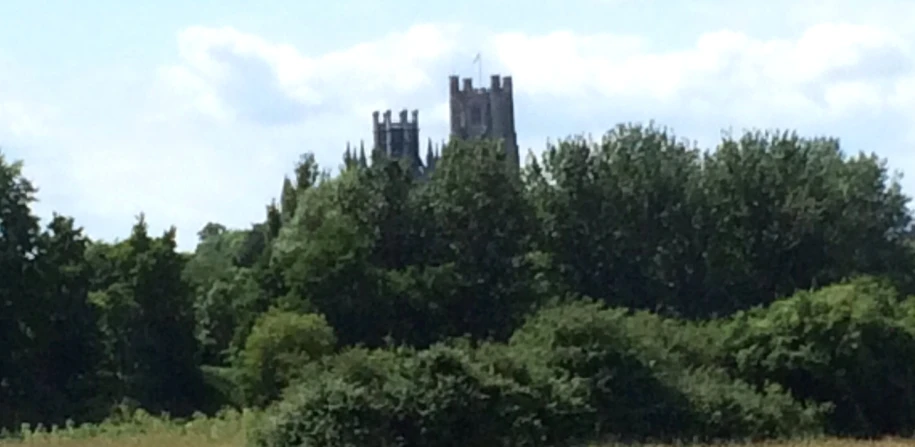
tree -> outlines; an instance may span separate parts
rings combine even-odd
[[[461,285],[446,295],[432,297],[448,317],[446,334],[455,335],[469,334],[480,337],[505,338],[518,323],[521,316],[530,311],[539,299],[533,292],[531,269],[527,262],[535,227],[534,210],[524,196],[523,185],[505,161],[505,154],[500,145],[493,141],[477,140],[466,142],[453,142],[443,150],[443,157],[431,177],[428,187],[421,197],[433,225],[426,232],[436,235],[427,242],[429,253],[428,266],[453,266]]]
[[[347,182],[359,182],[359,171],[346,171],[339,178],[305,191],[295,218],[287,225],[273,244],[270,270],[281,275],[281,282],[288,288],[282,296],[281,305],[283,309],[301,312],[316,312],[324,314],[333,327],[347,327],[346,331],[339,335],[345,344],[361,342],[371,344],[379,343],[390,325],[389,314],[390,308],[379,294],[376,272],[370,268],[369,260],[374,236],[351,212],[343,212],[339,198]],[[368,202],[358,201],[364,206]]]
[[[333,330],[324,317],[316,314],[301,314],[273,309],[262,315],[255,324],[238,358],[244,392],[247,401],[254,405],[263,405],[277,398],[283,389],[297,379],[306,364],[332,352],[337,341]]]
[[[858,278],[810,292],[803,291],[770,306],[736,314],[724,327],[724,363],[740,375],[761,388],[772,382],[781,384],[800,400],[829,404],[835,407],[829,416],[829,432],[837,435],[870,436],[910,432],[915,424],[911,416],[915,411],[915,368],[910,360],[915,356],[915,330],[910,321],[913,299],[901,302],[897,292],[885,282],[869,278]]]
[[[226,232],[227,230],[225,226],[217,223],[209,222],[197,233],[199,242],[203,242],[211,238],[216,237]]]
[[[703,183],[707,203],[708,265],[713,266],[707,278],[706,294],[719,314],[768,303],[799,290],[832,283],[857,274],[887,274],[898,277],[897,271],[912,271],[912,264],[902,237],[911,220],[906,197],[902,195],[897,179],[888,177],[885,164],[874,156],[845,157],[836,139],[805,139],[788,132],[748,132],[739,139],[725,138],[716,152],[705,157]]]
[[[95,299],[103,309],[102,322],[111,359],[108,363],[115,390],[114,398],[135,400],[141,407],[151,411],[167,410],[174,414],[186,414],[199,407],[202,386],[197,355],[198,348],[194,333],[195,325],[191,287],[183,280],[184,258],[176,252],[175,231],[173,227],[158,238],[151,238],[148,234],[145,218],[141,215],[132,230],[130,238],[115,245],[98,247],[95,260],[101,274]]]
[[[0,152],[0,276],[4,277],[0,284],[0,349],[5,354],[0,356],[0,423],[13,424],[21,422],[23,409],[27,408],[28,371],[19,359],[28,356],[29,342],[26,330],[28,318],[35,316],[27,304],[27,294],[31,285],[25,273],[29,271],[33,252],[39,232],[37,220],[31,213],[30,204],[34,201],[35,187],[21,175],[22,162],[8,163]],[[26,324],[20,324],[23,319]]]
[[[321,175],[321,171],[313,153],[303,153],[300,157],[295,166],[295,189],[298,191],[303,191],[316,185]]]
[[[196,299],[195,310],[198,331],[197,336],[203,350],[203,363],[210,365],[226,365],[243,348],[245,339],[256,319],[268,307],[269,302],[264,296],[251,269],[232,268],[221,278],[217,280]]]
[[[284,177],[283,185],[280,202],[281,207],[280,211],[284,221],[286,221],[295,215],[295,209],[298,201],[297,190],[293,185],[291,181],[288,177]]]
[[[75,225],[73,219],[55,215],[38,240],[34,274],[34,291],[36,300],[31,303],[32,310],[40,316],[31,327],[32,342],[30,347],[31,359],[28,369],[35,385],[29,397],[31,403],[42,412],[42,423],[62,423],[68,418],[77,417],[82,420],[91,420],[104,414],[99,411],[105,409],[96,397],[101,384],[97,369],[102,360],[101,334],[98,329],[98,310],[89,299],[91,270],[85,256],[88,240]]]
[[[547,149],[540,163],[530,166],[526,175],[529,199],[538,211],[541,230],[537,247],[551,256],[567,290],[602,299],[614,305],[662,311],[692,317],[724,315],[783,297],[797,290],[825,284],[859,273],[886,274],[903,279],[912,268],[911,252],[902,241],[911,219],[897,181],[888,177],[884,164],[874,157],[845,158],[835,140],[801,138],[793,134],[748,132],[738,140],[727,136],[714,152],[702,155],[663,129],[636,125],[617,127],[597,143],[580,139],[569,139]]]

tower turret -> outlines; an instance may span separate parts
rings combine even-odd
[[[412,110],[412,120],[408,118],[409,112],[405,109],[399,112],[398,121],[393,121],[391,109],[383,112],[383,121],[379,121],[379,111],[373,112],[373,121],[374,150],[393,158],[407,159],[415,169],[419,170],[422,166],[419,149],[420,145],[419,140],[418,110]]]
[[[520,165],[514,119],[512,81],[511,76],[501,77],[498,73],[490,76],[490,88],[474,88],[472,79],[464,77],[462,86],[458,76],[450,76],[450,118],[451,138],[467,139],[478,138],[487,138],[501,141],[505,150],[507,162],[517,169]]]

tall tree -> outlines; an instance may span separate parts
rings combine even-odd
[[[531,199],[538,207],[544,239],[540,242],[544,250],[554,255],[557,267],[570,290],[585,295],[606,299],[615,305],[654,309],[677,305],[672,295],[680,291],[687,295],[702,292],[692,285],[704,280],[702,265],[703,243],[701,193],[697,186],[700,170],[697,151],[686,146],[664,129],[637,125],[616,127],[599,142],[576,138],[562,141],[544,152],[541,171],[532,170]]]
[[[597,143],[574,138],[545,151],[541,164],[531,166],[528,175],[529,195],[538,210],[543,231],[540,246],[553,257],[568,289],[622,306],[666,310],[683,315],[707,317],[766,303],[795,291],[860,273],[887,274],[902,278],[911,270],[911,256],[901,239],[911,219],[897,182],[887,175],[885,166],[874,157],[845,158],[835,140],[800,138],[793,134],[748,132],[739,139],[725,138],[716,150],[703,156],[662,129],[637,125],[617,127]]]
[[[434,266],[452,266],[462,285],[450,293],[439,297],[443,302],[438,305],[446,310],[448,330],[453,335],[469,334],[481,337],[505,337],[518,322],[521,316],[532,308],[538,298],[531,292],[531,271],[526,256],[530,250],[535,223],[533,209],[525,197],[521,180],[510,168],[504,152],[496,141],[476,140],[467,142],[453,142],[443,151],[443,157],[432,175],[424,199],[434,225],[429,249],[432,253],[428,263]]]
[[[299,191],[303,191],[315,185],[321,176],[321,171],[313,153],[308,152],[301,155],[295,166],[295,188]]]
[[[280,209],[283,220],[287,221],[293,217],[298,200],[297,190],[288,177],[284,177],[283,185],[281,193],[280,205],[281,209]]]
[[[0,334],[0,405],[0,423],[15,424],[28,417],[27,409],[31,408],[28,393],[32,384],[27,362],[30,355],[31,343],[30,328],[40,317],[41,310],[31,306],[36,299],[33,287],[36,283],[33,261],[39,233],[38,219],[31,212],[30,205],[35,199],[36,190],[28,179],[22,177],[22,162],[7,162],[5,156],[0,152],[0,279]]]
[[[114,397],[134,401],[142,407],[152,411],[167,410],[174,414],[183,414],[194,410],[200,403],[201,380],[197,355],[198,350],[194,330],[195,326],[191,288],[183,279],[184,257],[176,252],[175,230],[171,229],[158,238],[149,237],[145,219],[142,214],[132,230],[130,238],[118,244],[99,249],[96,261],[104,275],[95,299],[103,308],[103,327],[107,335],[111,368],[117,391]]]
[[[106,409],[97,398],[100,383],[97,369],[102,359],[101,340],[98,328],[98,312],[89,299],[91,270],[85,256],[88,240],[70,218],[55,215],[39,239],[34,272],[36,301],[32,304],[34,311],[40,311],[41,318],[31,328],[32,335],[30,372],[35,384],[29,399],[41,411],[43,424],[62,423],[68,418],[90,420],[103,416]]]

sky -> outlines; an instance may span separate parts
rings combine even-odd
[[[806,136],[837,136],[848,153],[873,152],[888,160],[890,169],[912,174],[901,181],[907,194],[915,194],[915,8],[913,0],[512,0],[421,1],[417,0],[339,0],[332,2],[276,0],[125,1],[121,0],[1,0],[0,5],[0,149],[7,159],[24,161],[24,174],[40,188],[35,211],[46,219],[54,212],[74,217],[93,239],[125,239],[141,211],[155,233],[176,225],[181,249],[194,249],[197,231],[210,221],[241,229],[264,218],[266,204],[279,195],[283,176],[291,173],[299,154],[312,151],[321,165],[336,171],[347,142],[371,141],[372,110],[419,109],[422,138],[447,138],[448,74],[477,78],[474,56],[480,52],[484,80],[492,73],[513,76],[516,127],[522,151],[541,152],[547,140],[588,133],[598,136],[621,122],[654,122],[705,147],[714,147],[724,130],[789,129]]]

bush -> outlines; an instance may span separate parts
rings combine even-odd
[[[238,358],[239,370],[239,380],[246,402],[253,405],[262,405],[276,399],[284,388],[298,378],[303,367],[310,362],[332,352],[337,344],[333,330],[322,315],[304,314],[275,310],[271,310],[259,318],[247,339],[245,347]]]
[[[821,430],[823,409],[819,407],[806,408],[777,386],[757,390],[749,384],[733,379],[722,370],[696,366],[709,361],[719,352],[720,337],[714,324],[701,325],[668,320],[643,312],[632,314],[620,309],[611,309],[589,302],[577,302],[542,310],[515,334],[511,341],[514,352],[543,367],[530,369],[550,376],[536,379],[571,382],[585,381],[589,413],[575,422],[579,427],[594,426],[590,437],[610,437],[641,440],[701,439],[706,441],[739,438],[756,439],[815,434]],[[578,431],[577,436],[588,436]]]
[[[322,371],[309,380],[291,388],[285,400],[274,408],[269,422],[253,437],[255,445],[265,447],[303,445],[314,446],[340,446],[513,445],[543,445],[548,438],[542,416],[547,400],[541,392],[498,373],[475,360],[473,351],[438,345],[420,352],[406,350],[386,351],[353,350],[325,363]]]
[[[543,309],[516,331],[508,344],[488,343],[473,347],[470,340],[455,340],[420,351],[402,348],[387,350],[353,349],[308,365],[301,374],[308,379],[288,389],[285,399],[271,410],[272,417],[253,439],[259,447],[312,446],[361,446],[494,445],[540,446],[608,438],[639,441],[689,439],[713,440],[779,438],[820,433],[823,408],[803,405],[775,384],[758,391],[753,385],[731,378],[724,369],[690,367],[688,361],[720,354],[719,350],[690,344],[718,338],[712,331],[716,327],[681,324],[644,314],[632,314],[589,302],[577,302]]]
[[[641,356],[657,362],[662,362],[670,367],[686,366],[696,368],[715,364],[720,355],[722,347],[722,333],[720,321],[716,320],[700,322],[663,317],[655,313],[637,310],[621,321],[633,343],[637,345]]]
[[[915,381],[915,338],[894,289],[872,279],[865,278],[842,284],[828,287],[815,292],[803,292],[769,306],[735,315],[725,327],[724,364],[751,383],[761,387],[771,380],[786,387],[796,398],[834,405],[834,410],[829,418],[829,431],[836,434],[853,435],[873,435],[911,432],[915,427],[915,390],[912,385]]]
[[[692,426],[683,431],[681,437],[703,441],[736,440],[757,441],[767,439],[781,439],[822,435],[824,413],[828,408],[812,405],[806,406],[793,399],[791,395],[778,385],[770,384],[760,391],[743,381],[731,379],[724,370],[712,368],[699,368],[684,372],[677,380],[677,387],[689,399],[692,415]]]
[[[555,306],[540,311],[513,335],[510,342],[511,346],[530,363],[539,364],[541,368],[534,368],[550,375],[537,380],[558,380],[583,382],[586,388],[589,413],[575,422],[582,429],[591,429],[591,436],[615,435],[624,438],[670,437],[686,424],[688,405],[681,394],[662,379],[662,373],[652,369],[654,365],[626,333],[626,312],[618,309],[608,309],[597,303],[576,302],[571,304]]]
[[[245,397],[241,386],[242,380],[238,369],[231,367],[220,367],[208,365],[202,365],[201,368],[206,396],[207,408],[207,413],[211,413],[215,410],[229,407],[236,408],[241,408],[245,406]]]

